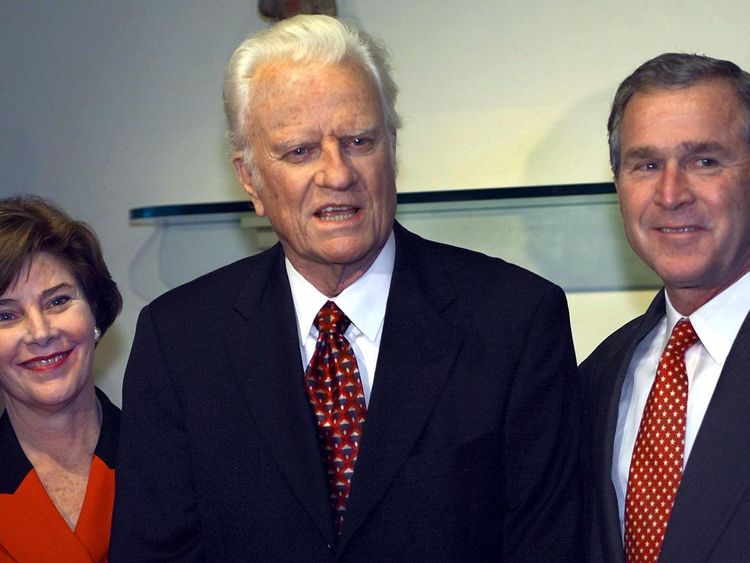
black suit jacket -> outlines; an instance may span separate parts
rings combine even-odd
[[[497,259],[424,240],[396,225],[396,257],[373,388],[342,535],[336,537],[315,425],[305,393],[293,303],[280,245],[207,275],[158,298],[142,311],[125,377],[123,418],[111,555],[111,561],[153,561],[173,559],[189,561],[580,561],[579,475],[576,460],[579,435],[575,414],[575,365],[564,293],[557,287],[528,272]]]
[[[664,539],[660,562],[750,562],[750,318],[746,318],[730,351],[687,462]],[[622,327],[601,344],[580,367],[588,410],[587,438],[589,455],[591,524],[588,536],[591,561],[619,562],[624,560],[616,494],[611,479],[613,447],[621,388],[636,346],[665,315],[665,297],[662,289],[653,301],[645,314]]]

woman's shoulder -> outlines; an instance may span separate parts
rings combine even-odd
[[[11,424],[7,411],[4,411],[0,417],[0,459],[2,459],[2,464],[0,464],[0,494],[13,494],[29,472],[33,469],[31,464],[23,452]]]

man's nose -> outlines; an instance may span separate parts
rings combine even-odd
[[[345,152],[342,146],[337,142],[323,147],[321,153],[321,157],[319,161],[319,168],[315,174],[315,182],[319,186],[331,189],[341,190],[346,189],[356,182],[359,176],[349,156]]]
[[[693,200],[693,193],[690,182],[689,174],[686,173],[679,164],[670,162],[665,165],[664,171],[659,180],[654,199],[657,204],[667,209],[675,209]]]

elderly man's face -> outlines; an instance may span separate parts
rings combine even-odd
[[[385,243],[391,231],[395,214],[396,199],[394,151],[395,133],[387,130],[378,92],[368,75],[351,65],[303,66],[281,62],[269,64],[259,70],[257,94],[252,103],[250,145],[253,152],[254,167],[248,171],[239,159],[234,159],[238,174],[259,215],[267,215],[284,248],[286,254],[296,269],[321,289],[318,278],[333,270],[346,286],[367,270]]]
[[[636,253],[662,278],[674,304],[676,296],[686,297],[689,305],[683,310],[675,303],[681,313],[687,315],[730,285],[750,269],[750,150],[742,135],[742,110],[739,100],[727,83],[714,80],[677,90],[663,90],[635,94],[626,105],[621,128],[621,151],[622,165],[616,181],[627,236]]]

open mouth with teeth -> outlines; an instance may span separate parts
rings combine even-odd
[[[657,229],[663,233],[684,233],[695,232],[699,230],[698,227],[692,226],[686,226],[682,227],[661,227]]]
[[[329,206],[321,209],[315,213],[316,217],[324,221],[343,221],[353,218],[358,212],[360,208],[349,206]]]
[[[70,350],[43,357],[39,357],[20,363],[24,368],[36,371],[44,371],[61,365],[67,358],[70,355],[71,351]]]

